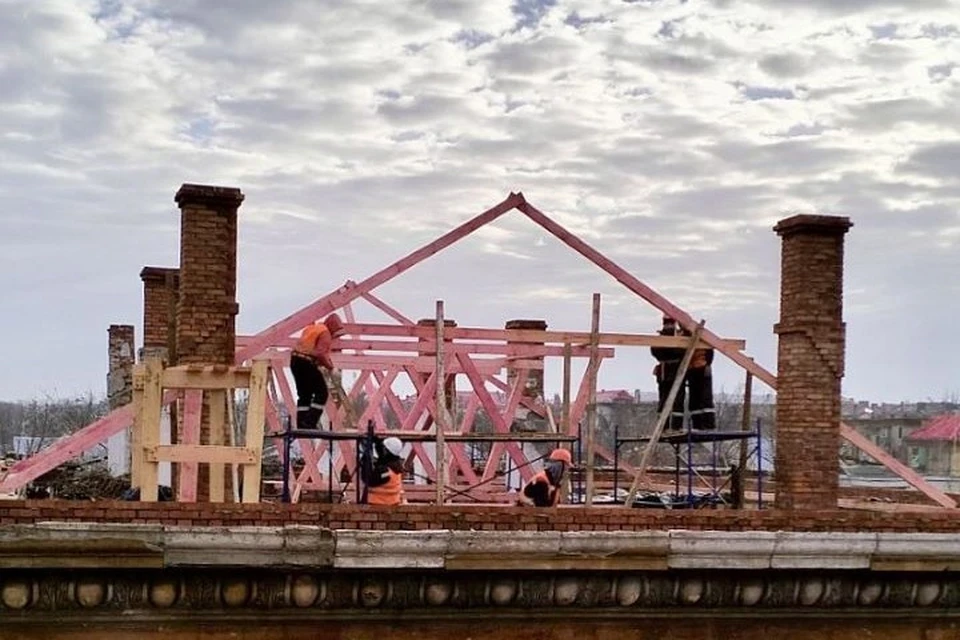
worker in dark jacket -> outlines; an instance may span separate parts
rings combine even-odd
[[[677,347],[651,347],[652,356],[658,361],[653,370],[657,382],[658,396],[658,415],[662,412],[670,391],[677,376],[680,365],[685,353],[685,349]],[[675,398],[669,418],[665,424],[665,429],[679,431],[683,429],[685,392],[684,386],[682,383]],[[658,333],[665,336],[677,336],[677,325],[673,318],[664,315],[661,329]]]
[[[402,478],[403,470],[403,462],[401,455],[403,444],[399,438],[390,436],[382,440],[378,438],[374,439],[372,450],[365,451],[361,458],[361,480],[366,484],[366,504],[377,505],[393,506],[405,503]]]
[[[686,380],[688,386],[691,427],[695,430],[712,430],[716,428],[715,410],[712,391],[712,363],[714,359],[714,348],[695,349],[687,371]],[[684,329],[682,335],[688,336],[692,334]]]
[[[567,450],[558,448],[551,452],[543,470],[538,473],[524,486],[518,504],[526,506],[548,507],[558,505],[562,494],[562,484],[566,470],[572,463],[571,453]]]
[[[291,355],[290,366],[297,391],[297,429],[316,429],[328,398],[329,393],[322,369],[333,370],[334,366],[330,356],[333,340],[344,333],[342,322],[337,314],[333,312],[322,322],[313,323],[304,329]]]

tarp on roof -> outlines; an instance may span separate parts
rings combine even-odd
[[[956,439],[960,436],[960,414],[944,414],[933,418],[929,420],[919,429],[911,433],[906,439],[913,441],[952,441]]]

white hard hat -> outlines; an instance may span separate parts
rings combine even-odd
[[[383,440],[383,445],[386,450],[395,456],[400,457],[401,452],[403,447],[403,443],[399,438],[395,437],[389,437]]]

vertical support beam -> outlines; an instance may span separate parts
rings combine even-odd
[[[837,506],[838,490],[841,407],[841,382],[844,374],[845,326],[842,318],[844,237],[852,225],[847,217],[797,215],[780,221],[773,230],[782,238],[780,320],[773,329],[778,336],[776,502],[778,509],[831,509]]]
[[[139,488],[143,487],[143,462],[144,458],[143,441],[143,413],[144,391],[146,376],[146,368],[144,364],[133,366],[133,398],[132,402],[133,416],[131,431],[131,488]]]
[[[571,417],[570,397],[571,385],[571,369],[572,351],[570,343],[564,343],[563,360],[562,399],[561,429],[563,434],[568,434],[572,433],[570,421]]]
[[[735,498],[735,504],[743,508],[745,501],[744,491],[748,460],[748,443],[746,439],[741,439],[739,447],[739,453],[738,470],[741,480],[736,487],[737,491]],[[745,432],[750,431],[751,419],[753,375],[748,371],[745,375],[745,382],[741,421],[741,431]],[[762,472],[762,461],[760,458],[760,451],[757,451],[758,474]]]
[[[444,501],[446,462],[446,454],[444,438],[444,432],[449,422],[447,418],[445,384],[436,384],[436,420],[434,421],[436,437],[435,441],[436,491],[436,503],[442,506]],[[442,300],[436,300],[436,379],[446,381],[444,366],[444,304]]]
[[[237,236],[237,211],[244,198],[240,189],[205,185],[183,184],[174,198],[181,210],[180,290],[177,311],[177,354],[179,364],[218,364],[233,365],[236,359],[235,340],[235,318],[239,310],[236,298]],[[201,424],[201,442],[210,442],[210,421],[215,405],[222,414],[225,401],[221,394],[214,403],[211,397]],[[210,468],[200,468],[198,501],[207,501],[211,491]],[[223,476],[223,465],[219,465],[219,474]],[[217,479],[215,485],[220,486],[224,480]]]
[[[214,390],[209,390],[204,394],[208,411],[209,440],[204,444],[219,445],[227,445],[226,430],[226,404],[227,392],[221,388]],[[209,502],[223,503],[226,499],[227,485],[225,472],[227,468],[224,463],[209,463]]]
[[[140,488],[141,501],[148,502],[156,502],[158,498],[158,463],[146,460],[145,452],[160,444],[160,420],[162,397],[162,375],[163,367],[161,361],[156,358],[150,358],[146,363],[140,416],[141,438],[142,480]]]
[[[585,501],[586,506],[592,506],[595,489],[594,466],[595,444],[597,415],[596,410],[596,396],[598,357],[600,310],[600,293],[594,293],[592,304],[591,335],[590,342],[590,365],[588,369],[589,380],[588,389],[587,422],[585,450],[586,454]]]
[[[252,366],[247,407],[244,447],[255,452],[256,463],[243,466],[243,478],[242,503],[258,503],[260,499],[262,454],[266,403],[266,385],[269,374],[268,363],[262,360],[256,360]]]
[[[182,425],[180,425],[180,443],[185,444],[200,444],[200,429],[203,409],[204,395],[203,390],[197,389],[185,389],[183,393]],[[197,501],[197,491],[199,462],[186,462],[177,464],[178,473],[177,490],[176,494],[179,502],[193,503]]]

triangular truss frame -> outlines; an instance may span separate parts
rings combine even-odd
[[[664,314],[675,318],[680,326],[692,332],[698,324],[693,317],[525,200],[523,193],[511,193],[503,201],[358,283],[348,283],[268,327],[249,339],[236,352],[236,363],[240,364],[261,356],[273,347],[286,341],[309,324],[359,299],[369,299],[375,289],[512,210],[518,211],[618,281],[628,289]],[[122,407],[32,456],[16,463],[0,481],[0,492],[15,490],[128,427],[132,423],[133,414],[131,405]],[[841,437],[879,462],[941,506],[952,508],[957,506],[954,500],[851,427],[842,423],[840,427]],[[702,340],[773,389],[777,388],[777,377],[738,348],[705,327],[701,332]]]

